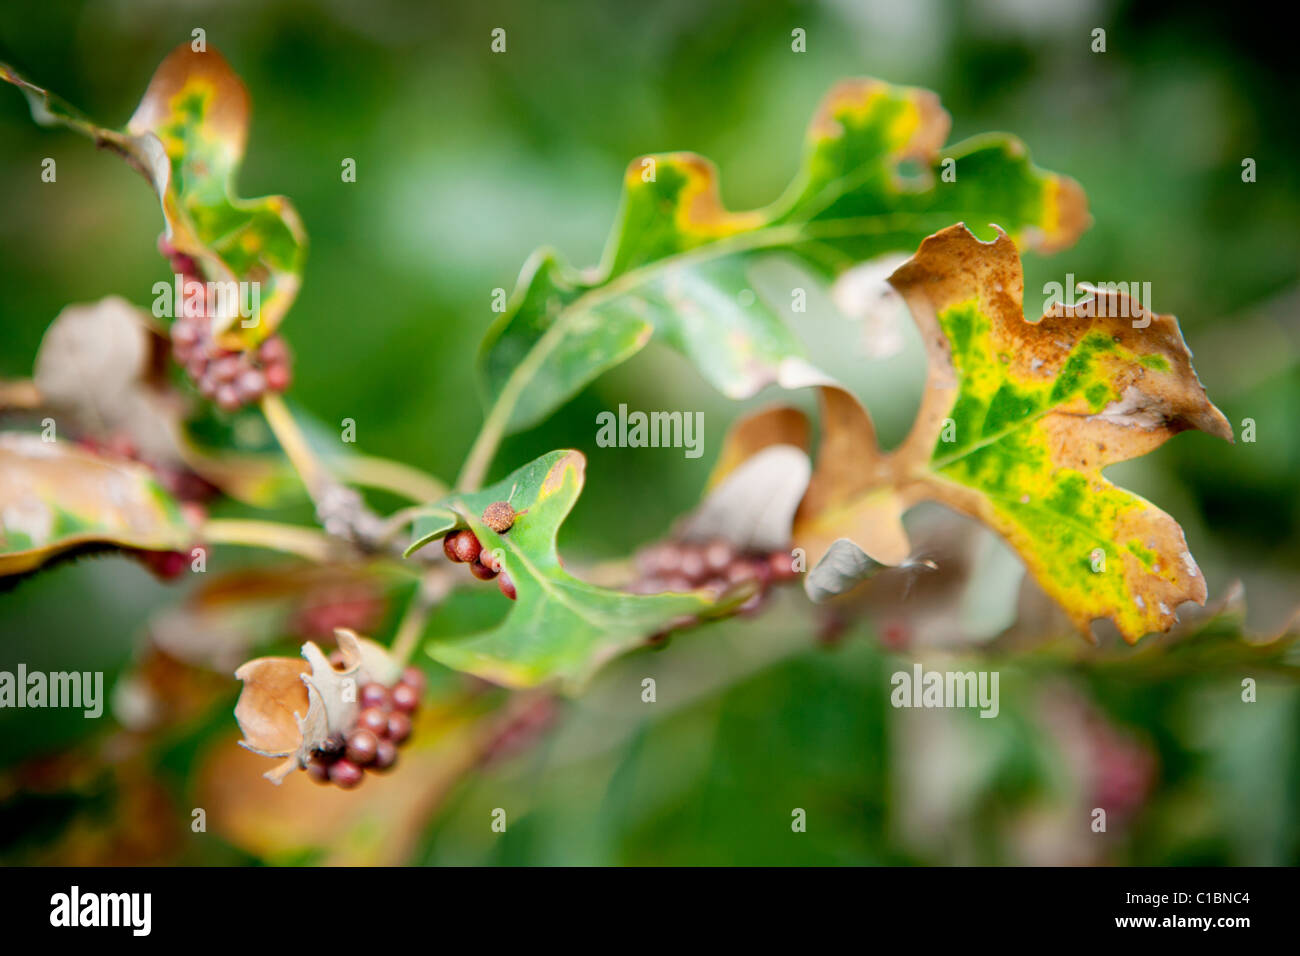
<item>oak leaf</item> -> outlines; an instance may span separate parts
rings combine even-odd
[[[585,458],[580,452],[560,450],[550,453],[522,467],[494,485],[473,493],[457,493],[432,505],[414,524],[415,539],[407,555],[435,541],[451,528],[470,528],[487,552],[493,552],[517,589],[506,618],[492,629],[457,639],[429,641],[428,652],[439,663],[509,687],[530,687],[558,679],[568,690],[579,688],[608,659],[642,645],[654,634],[732,609],[749,595],[740,589],[716,597],[703,590],[640,595],[609,589],[582,580],[565,569],[557,549],[558,530],[578,500],[585,480]],[[480,517],[490,503],[508,500],[520,515],[508,532],[497,534]]]
[[[862,570],[902,561],[910,549],[900,515],[919,500],[934,499],[990,525],[1008,541],[1040,584],[1086,633],[1094,619],[1110,618],[1128,642],[1172,626],[1180,602],[1205,603],[1206,585],[1176,521],[1148,501],[1107,481],[1105,466],[1146,454],[1180,431],[1195,428],[1231,441],[1231,428],[1198,381],[1175,317],[1150,312],[1120,291],[1096,291],[1076,305],[1056,304],[1034,323],[1022,313],[1023,278],[1016,246],[1004,233],[986,244],[959,223],[930,237],[889,280],[904,297],[921,331],[931,366],[914,429],[899,448],[887,454],[879,450],[869,416],[853,396],[834,386],[822,387],[823,435],[812,482],[796,520],[796,540],[817,555],[853,547],[867,559]],[[853,576],[841,576],[838,586],[851,585]]]
[[[187,550],[196,535],[179,506],[144,466],[104,456],[66,441],[46,441],[36,433],[0,432],[0,576],[30,571],[63,552],[82,547],[112,547],[157,551]]]
[[[206,281],[257,283],[258,294],[256,313],[243,318],[228,295],[226,308],[213,318],[213,333],[225,348],[250,347],[274,332],[298,293],[306,251],[306,234],[294,206],[282,195],[243,200],[234,194],[234,182],[244,154],[249,121],[249,96],[241,81],[218,51],[197,52],[186,42],[175,48],[157,68],[134,114],[123,129],[106,128],[90,120],[62,100],[0,62],[0,78],[20,88],[27,97],[35,120],[44,125],[61,125],[76,130],[122,156],[148,180],[160,200],[168,242],[173,250],[196,261]]]
[[[854,266],[889,252],[910,251],[924,236],[959,219],[1004,223],[1027,247],[1049,252],[1070,245],[1090,223],[1083,191],[1074,180],[1033,167],[1020,140],[1000,134],[983,135],[943,149],[951,121],[932,92],[861,78],[841,81],[826,96],[808,128],[800,171],[782,196],[766,207],[738,212],[724,208],[714,165],[695,153],[677,152],[637,158],[626,170],[619,216],[599,267],[576,270],[551,249],[538,250],[525,266],[507,309],[486,336],[478,358],[485,389],[504,428],[517,431],[542,419],[597,376],[634,356],[654,337],[685,354],[716,389],[731,398],[747,398],[769,384],[798,388],[809,364],[782,316],[789,303],[770,304],[754,293],[750,272],[765,255],[791,257],[817,280],[830,280]],[[908,162],[917,166],[917,176],[905,176]]]

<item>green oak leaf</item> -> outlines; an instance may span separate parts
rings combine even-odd
[[[180,45],[160,64],[133,116],[122,131],[99,126],[44,89],[28,81],[0,62],[0,78],[18,86],[27,96],[35,120],[43,125],[66,125],[118,153],[149,180],[160,200],[169,243],[179,252],[193,259],[208,282],[255,282],[260,302],[254,315],[241,319],[232,297],[223,313],[214,316],[213,331],[228,348],[248,348],[274,332],[298,293],[306,251],[306,236],[297,212],[285,197],[275,196],[246,200],[234,196],[235,179],[243,157],[249,121],[249,97],[244,86],[218,51],[195,52],[188,43]]]
[[[916,423],[905,442],[888,455],[879,451],[867,412],[841,389],[823,388],[824,438],[812,481],[796,519],[795,542],[823,555],[837,538],[848,537],[867,557],[894,564],[909,550],[900,518],[905,508],[923,499],[936,500],[984,522],[1005,537],[1043,588],[1086,634],[1093,619],[1110,618],[1128,642],[1173,626],[1179,603],[1205,603],[1207,588],[1177,521],[1154,505],[1104,478],[1104,467],[1146,454],[1180,431],[1194,428],[1231,441],[1231,426],[1205,395],[1175,317],[1153,313],[1121,291],[1097,290],[1078,304],[1055,304],[1036,322],[1022,312],[1023,275],[1016,245],[1004,234],[985,244],[959,224],[929,237],[889,281],[904,296],[925,341],[931,367]]]
[[[0,432],[0,576],[30,571],[65,551],[78,547],[100,545],[158,551],[188,549],[195,536],[178,505],[145,468],[133,463],[105,458],[66,442],[48,442],[33,433]]]
[[[497,552],[503,568],[515,585],[517,596],[505,618],[493,629],[466,638],[428,643],[428,654],[445,665],[509,687],[531,687],[557,678],[571,689],[582,685],[606,660],[645,643],[647,638],[683,620],[725,613],[750,595],[740,590],[715,600],[703,591],[638,596],[591,585],[566,572],[557,551],[557,532],[576,502],[584,483],[585,457],[577,451],[554,451],[519,469],[497,484],[474,493],[453,495],[436,504],[414,524],[415,539],[408,554],[432,542],[453,527],[471,528],[486,550]],[[497,535],[480,518],[488,504],[508,499],[520,515],[507,533]]]
[[[831,278],[856,264],[888,252],[909,251],[927,235],[958,220],[1000,224],[1028,247],[1048,251],[1070,245],[1089,222],[1083,192],[1073,180],[1036,169],[1021,142],[1007,135],[984,135],[943,150],[951,121],[932,92],[857,78],[833,87],[810,126],[802,169],[783,197],[767,208],[736,213],[722,207],[714,166],[694,153],[671,153],[635,159],[626,172],[620,215],[599,268],[575,270],[550,250],[538,251],[526,265],[506,311],[489,331],[479,353],[480,372],[499,429],[516,430],[538,422],[602,372],[630,358],[656,335],[691,359],[710,383],[731,398],[745,398],[771,383],[798,388],[809,381],[801,348],[777,311],[752,291],[748,273],[760,255],[791,255],[822,278]],[[903,176],[907,161],[917,164],[919,176]]]

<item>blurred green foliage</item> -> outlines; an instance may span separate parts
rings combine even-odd
[[[303,289],[283,328],[298,357],[293,398],[327,423],[355,418],[361,448],[453,477],[481,419],[471,357],[489,320],[492,288],[509,288],[530,250],[551,243],[579,264],[598,260],[628,158],[643,152],[690,148],[718,162],[725,202],[739,209],[770,202],[794,173],[809,112],[836,78],[863,74],[937,90],[954,119],[953,140],[991,128],[1022,136],[1040,165],[1075,176],[1086,188],[1096,224],[1071,251],[1026,261],[1026,311],[1038,309],[1048,280],[1151,281],[1156,310],[1177,313],[1209,394],[1237,429],[1253,418],[1258,441],[1228,447],[1191,433],[1112,474],[1178,517],[1216,595],[1233,579],[1244,579],[1256,628],[1278,623],[1300,597],[1300,364],[1300,182],[1293,102],[1298,67],[1286,33],[1267,18],[1171,3],[957,2],[566,3],[237,2],[45,2],[0,10],[0,57],[107,124],[125,121],[157,62],[198,25],[241,74],[253,97],[253,123],[240,192],[291,195],[312,239]],[[979,759],[968,771],[919,778],[888,703],[888,674],[907,662],[882,654],[868,621],[836,653],[807,649],[635,727],[606,749],[558,759],[555,742],[458,786],[413,858],[434,863],[778,863],[1007,862],[1038,858],[1025,846],[1060,759],[1039,751],[1041,713],[1025,702],[996,721],[957,719]],[[1241,706],[1237,673],[1198,681],[1075,683],[1111,720],[1151,746],[1158,765],[1155,791],[1102,857],[1135,864],[1300,862],[1300,700],[1292,687],[1262,683],[1258,705]],[[156,201],[134,172],[70,132],[36,128],[19,93],[4,89],[0,105],[0,377],[26,376],[45,326],[65,304],[118,293],[144,306],[168,267],[153,246],[161,227]],[[696,500],[726,423],[744,410],[711,393],[678,357],[656,349],[597,381],[548,423],[506,442],[493,476],[558,446],[594,451],[595,413],[614,406],[704,409],[710,442],[700,462],[640,449],[600,449],[561,545],[585,556],[618,556],[658,534]],[[132,562],[100,558],[53,570],[0,596],[0,668],[121,670],[153,610],[175,597]],[[904,434],[920,390],[920,365],[910,352],[889,368],[865,360],[837,369],[862,390],[888,444]],[[76,713],[0,711],[0,766],[72,743],[91,728]],[[13,804],[0,811],[0,841],[57,829],[56,806],[34,815]],[[814,354],[842,352],[853,331],[829,317],[808,344]],[[741,655],[752,627],[742,621],[699,639]],[[902,795],[933,790],[953,805],[919,820]],[[488,832],[489,809],[525,806],[503,838]],[[214,837],[188,852],[196,862],[240,859]],[[1036,677],[1007,675],[1003,700],[1033,698]],[[799,615],[777,611],[767,629],[806,628]],[[790,833],[791,807],[808,809],[808,833]],[[507,29],[508,53],[489,52],[489,31]],[[58,184],[40,182],[41,159],[57,158]],[[808,53],[790,52],[792,28],[806,29]],[[357,160],[357,183],[340,182],[342,158]],[[1106,53],[1090,52],[1093,28],[1107,30]],[[1257,161],[1258,182],[1242,183],[1243,158]],[[576,703],[568,727],[599,720]],[[184,775],[157,773],[183,793]]]

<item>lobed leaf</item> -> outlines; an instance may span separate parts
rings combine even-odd
[[[916,319],[929,354],[930,370],[917,422],[902,446],[887,456],[878,450],[869,417],[852,396],[834,388],[822,389],[826,431],[813,481],[796,525],[797,539],[824,550],[833,528],[849,528],[853,542],[876,560],[894,564],[909,546],[898,518],[908,505],[929,497],[991,525],[1013,546],[1042,587],[1086,633],[1093,619],[1110,618],[1130,644],[1147,632],[1168,630],[1182,601],[1205,602],[1206,586],[1176,521],[1148,501],[1107,481],[1103,467],[1147,453],[1181,430],[1196,428],[1231,441],[1231,427],[1204,393],[1174,316],[1149,313],[1120,292],[1096,292],[1077,305],[1055,305],[1036,323],[1022,314],[1023,275],[1015,244],[1004,234],[985,244],[959,224],[926,239],[915,256],[891,277]]]
[[[18,86],[29,99],[34,119],[43,125],[66,125],[120,154],[148,179],[160,199],[168,241],[177,251],[194,259],[208,282],[257,282],[261,304],[256,313],[243,321],[231,302],[214,320],[214,333],[225,348],[246,348],[273,334],[298,293],[306,251],[306,236],[296,210],[284,196],[244,200],[234,195],[235,178],[243,158],[249,119],[249,98],[245,87],[218,51],[194,52],[188,43],[180,45],[160,64],[133,116],[122,131],[97,125],[48,91],[24,79],[10,67],[0,62],[0,78]]]
[[[586,459],[577,451],[554,451],[521,468],[496,484],[475,493],[451,495],[415,522],[415,540],[407,554],[431,542],[452,527],[469,527],[488,551],[498,550],[503,567],[515,585],[517,597],[505,618],[490,631],[458,640],[430,642],[428,653],[442,664],[511,687],[526,687],[557,679],[572,687],[583,683],[605,660],[644,643],[647,638],[678,622],[726,610],[738,602],[732,594],[715,600],[703,591],[649,595],[634,595],[591,585],[567,573],[557,552],[557,533],[582,491]],[[489,503],[508,499],[521,514],[507,533],[498,535],[480,521],[484,509]]]
[[[525,267],[507,311],[490,330],[480,351],[480,368],[487,393],[517,430],[542,419],[600,373],[630,358],[656,335],[691,359],[710,383],[732,398],[745,398],[771,383],[801,388],[808,372],[800,346],[776,310],[753,293],[748,274],[757,257],[770,254],[791,255],[820,276],[831,278],[853,265],[886,252],[913,249],[924,236],[959,219],[1004,225],[1028,247],[1049,251],[1071,244],[1088,223],[1084,194],[1075,181],[1035,168],[1020,141],[1005,135],[982,136],[940,152],[951,122],[931,92],[862,79],[842,82],[829,93],[810,126],[802,169],[783,197],[767,208],[731,213],[721,203],[715,169],[708,161],[692,153],[669,153],[635,160],[626,173],[620,215],[599,268],[576,271],[550,250],[538,251]],[[951,183],[940,176],[948,159],[957,176]],[[919,178],[902,175],[908,161],[920,167]]]

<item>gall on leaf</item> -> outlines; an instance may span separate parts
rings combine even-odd
[[[414,523],[414,540],[407,554],[435,541],[457,524],[467,527],[482,544],[481,555],[499,556],[501,573],[508,574],[513,601],[504,619],[492,629],[467,636],[432,640],[426,645],[428,653],[442,664],[508,687],[521,688],[559,681],[567,691],[578,690],[603,663],[620,654],[643,645],[647,637],[683,620],[693,621],[731,610],[728,597],[719,598],[701,590],[651,595],[636,595],[601,587],[578,578],[565,569],[556,548],[559,529],[578,500],[585,480],[586,457],[576,451],[558,450],[521,467],[501,481],[478,492],[455,494],[433,505]],[[515,523],[508,533],[496,532],[480,518],[489,505],[512,498],[529,519]]]

